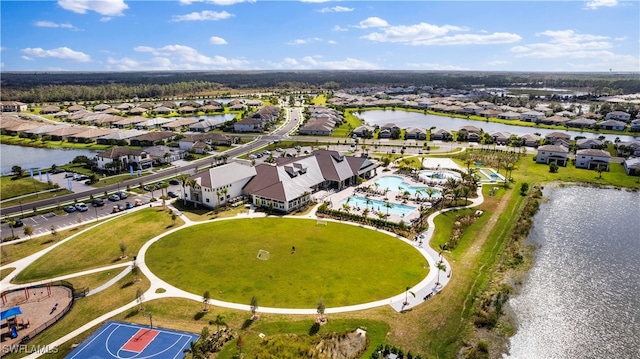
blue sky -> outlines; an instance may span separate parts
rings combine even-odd
[[[640,2],[613,0],[563,1],[292,1],[203,0],[158,1],[98,0],[20,1],[1,0],[1,71],[121,71],[152,70],[285,70],[308,69],[530,71],[615,72],[640,71]]]

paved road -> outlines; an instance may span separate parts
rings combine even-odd
[[[11,216],[25,211],[25,208],[45,208],[71,202],[75,200],[80,201],[88,199],[91,195],[95,196],[99,196],[103,195],[105,191],[110,193],[126,187],[127,185],[136,186],[140,183],[140,178],[136,178],[100,188],[89,189],[80,193],[74,193],[60,196],[55,198],[37,201],[22,205],[22,211],[20,205],[0,208],[0,216]],[[291,130],[297,126],[302,117],[300,109],[296,108],[287,108],[287,120],[284,125],[268,135],[260,136],[255,140],[247,144],[230,149],[224,152],[230,159],[254,151],[267,145],[275,140],[279,140],[285,138]],[[196,168],[206,166],[211,164],[211,158],[204,158],[204,159],[193,161],[180,167],[151,174],[143,177],[144,182],[148,183],[162,180],[183,173],[190,174],[194,174]]]

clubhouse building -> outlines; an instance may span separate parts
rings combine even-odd
[[[193,185],[186,187],[184,193],[185,199],[204,206],[214,208],[244,197],[249,197],[253,205],[288,213],[312,201],[311,195],[322,190],[341,190],[349,186],[358,184],[358,178],[368,179],[376,175],[377,164],[365,157],[346,156],[336,151],[318,150],[306,156],[289,158],[285,157],[277,158],[275,164],[262,163],[254,167],[236,162],[213,168],[189,177]]]

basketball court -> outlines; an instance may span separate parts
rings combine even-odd
[[[68,355],[66,359],[90,358],[95,359],[155,359],[184,358],[184,349],[189,348],[192,341],[196,341],[200,335],[159,328],[155,328],[120,322],[109,321],[102,326],[85,341]]]

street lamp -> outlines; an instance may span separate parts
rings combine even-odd
[[[23,213],[23,209],[21,201],[19,201],[20,209],[21,213],[21,217],[24,217]]]
[[[100,221],[99,220],[97,209],[97,206],[94,207],[96,218],[96,222]]]

